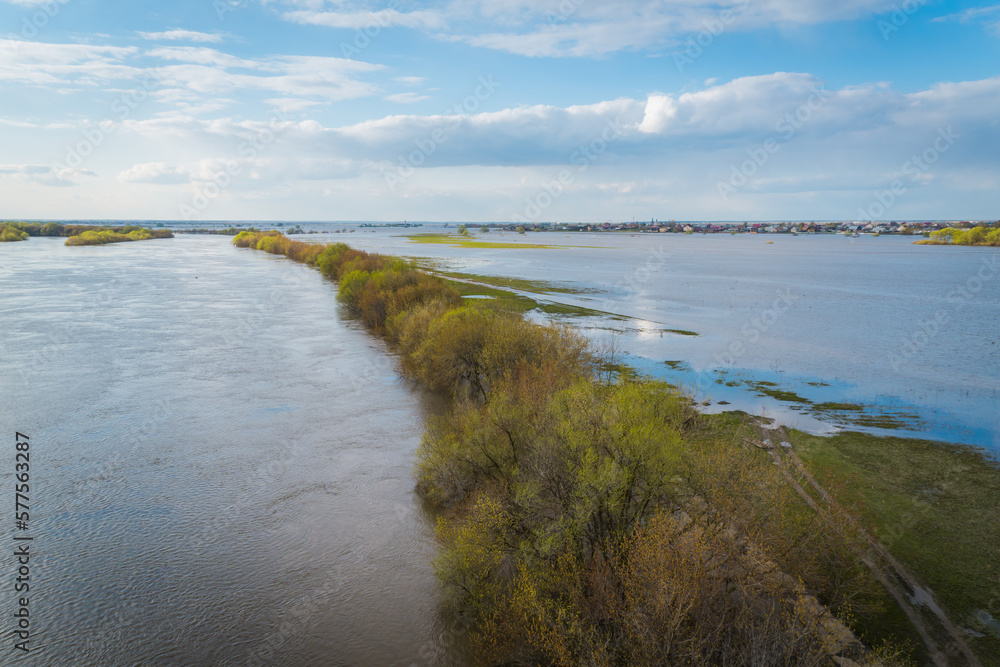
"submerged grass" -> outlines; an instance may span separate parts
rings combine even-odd
[[[530,280],[517,278],[445,271],[438,271],[443,275],[462,280],[470,280],[501,288],[514,289],[522,291],[542,294],[549,293],[576,294],[597,294],[605,292],[598,289],[578,288],[566,283],[537,280]]]
[[[775,383],[766,381],[747,382],[751,388],[759,394],[768,396],[778,400],[806,405],[811,404],[810,400],[798,395],[793,391],[781,389]]]

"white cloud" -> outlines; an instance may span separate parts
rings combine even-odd
[[[442,39],[534,57],[600,57],[614,52],[672,47],[701,32],[716,33],[775,27],[785,28],[858,18],[890,11],[894,6],[893,0],[815,0],[808,2],[793,0],[687,0],[681,2],[667,2],[663,0],[619,0],[614,3],[594,2],[586,0],[440,0],[427,9],[405,13],[390,10],[370,11],[359,2],[339,0],[336,11],[323,11],[320,3],[309,3],[309,8],[285,12],[282,16],[285,20],[344,29],[371,30],[400,26],[424,30]],[[290,2],[291,6],[302,7],[302,2]]]
[[[972,8],[956,13],[932,19],[935,22],[956,21],[964,24],[977,23],[981,23],[996,34],[1000,35],[1000,5],[994,5],[985,7]]]
[[[552,219],[602,219],[649,210],[655,216],[723,219],[773,217],[853,216],[895,178],[904,178],[909,191],[893,211],[895,217],[934,217],[935,197],[954,206],[954,192],[970,193],[950,215],[962,215],[968,200],[983,210],[996,203],[995,183],[1000,177],[995,157],[1000,148],[994,109],[1000,108],[1000,77],[973,81],[945,82],[914,92],[901,92],[882,82],[826,90],[813,74],[785,72],[707,83],[700,89],[662,92],[577,106],[532,105],[476,113],[429,115],[401,113],[350,124],[322,124],[315,118],[275,121],[196,116],[196,105],[211,98],[211,84],[216,96],[228,86],[250,89],[251,83],[211,79],[207,73],[221,70],[223,77],[285,77],[293,72],[286,58],[248,60],[249,67],[204,64],[219,60],[213,53],[183,51],[177,55],[200,61],[165,65],[165,84],[153,94],[173,111],[152,117],[130,117],[115,125],[114,138],[88,166],[101,171],[86,187],[97,207],[120,191],[141,192],[175,211],[177,188],[123,188],[122,183],[173,183],[195,191],[234,163],[240,167],[226,195],[213,204],[213,217],[329,217],[322,192],[338,200],[337,218],[466,218],[473,209],[481,219],[510,219],[539,188],[567,168],[574,174],[572,193],[552,208]],[[39,184],[70,184],[86,172],[59,173],[47,167],[31,164],[0,167],[0,180],[7,191],[28,194],[47,191]],[[715,185],[771,138],[779,147],[727,201],[721,200]],[[904,173],[903,164],[932,145],[941,127],[961,136],[930,169],[913,178]],[[275,108],[305,108],[328,100],[280,93],[266,99]],[[419,167],[394,191],[389,190],[384,176],[409,163]],[[64,133],[66,146],[80,140],[79,127]],[[269,137],[254,150],[243,150],[251,140]]]
[[[420,85],[426,82],[426,78],[419,76],[397,76],[399,77],[394,77],[394,81],[401,83],[405,85],[415,86]]]
[[[42,185],[62,187],[76,185],[74,177],[85,176],[96,176],[95,172],[85,169],[61,167],[34,164],[0,164],[0,176],[14,177],[20,180],[34,182]]]
[[[322,103],[312,100],[297,98],[289,98],[284,97],[280,98],[271,98],[264,101],[279,111],[287,113],[293,113],[302,111],[321,104]]]
[[[445,23],[442,14],[436,11],[426,11],[400,12],[390,9],[375,11],[327,11],[301,10],[283,13],[282,19],[302,24],[309,24],[335,28],[373,31],[378,29],[398,27],[436,29],[443,27]]]
[[[0,39],[0,80],[15,81],[39,85],[77,82],[89,85],[95,85],[103,81],[137,77],[142,70],[125,64],[126,59],[135,55],[140,51],[135,47],[102,46],[83,44],[56,44]]]
[[[742,78],[682,94],[655,93],[644,99],[625,98],[586,105],[563,107],[540,105],[508,108],[484,113],[440,115],[398,114],[338,127],[327,127],[313,120],[285,121],[275,127],[276,140],[268,149],[268,156],[294,158],[330,157],[385,166],[397,164],[421,145],[434,147],[422,162],[424,167],[471,166],[567,165],[587,150],[599,155],[602,164],[625,164],[664,161],[678,156],[729,154],[745,159],[745,152],[770,138],[785,146],[818,146],[842,157],[855,150],[861,164],[886,161],[882,154],[909,150],[916,137],[922,141],[939,127],[952,123],[964,133],[978,129],[988,136],[995,124],[993,109],[1000,108],[1000,77],[978,81],[940,84],[927,90],[906,94],[878,85],[826,90],[814,76],[800,73],[777,73],[769,75]],[[125,122],[128,130],[162,143],[176,139],[204,152],[206,146],[234,147],[240,140],[258,135],[269,127],[265,121],[199,120],[188,115]],[[967,149],[985,156],[988,148],[995,147],[996,139],[977,141]]]
[[[161,32],[139,32],[138,34],[145,39],[150,40],[187,41],[210,43],[221,43],[223,40],[223,36],[219,34],[177,29]]]
[[[199,46],[159,47],[144,51],[134,47],[99,46],[84,44],[54,44],[0,39],[0,80],[47,87],[62,93],[75,89],[86,89],[100,86],[105,92],[113,89],[107,82],[138,83],[164,103],[175,102],[180,110],[192,112],[196,109],[201,113],[221,108],[228,100],[220,100],[220,96],[237,91],[265,91],[284,98],[303,97],[328,101],[335,101],[375,95],[380,91],[375,84],[362,80],[364,76],[383,70],[384,66],[335,57],[285,55],[253,59],[241,58],[215,49]],[[146,66],[151,59],[157,62],[154,67]]]
[[[177,167],[161,162],[137,164],[118,174],[118,180],[125,183],[139,183],[172,184],[184,183],[190,181],[190,175]]]
[[[390,102],[406,104],[414,103],[428,99],[430,99],[430,96],[417,94],[412,92],[404,92],[402,93],[392,94],[385,97],[384,99]]]

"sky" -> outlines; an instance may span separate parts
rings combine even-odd
[[[924,0],[371,0],[180,0],[171,2],[74,0],[0,0],[0,219],[594,222],[644,220],[818,220],[997,219],[1000,215],[1000,3]]]

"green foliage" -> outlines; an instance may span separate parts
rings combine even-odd
[[[535,325],[514,314],[494,311],[486,307],[472,305],[450,310],[429,323],[420,345],[405,360],[404,367],[407,372],[433,389],[454,394],[469,393],[484,400],[495,383],[512,374],[519,366],[540,367],[545,363],[558,365],[568,373],[577,374],[585,372],[590,361],[584,340],[568,329]]]
[[[950,243],[956,245],[989,246],[1000,246],[1000,228],[979,225],[968,229],[958,228],[945,228],[930,233],[930,239],[939,243]]]
[[[5,224],[0,226],[0,242],[14,242],[27,240],[29,237],[28,233],[12,225]]]
[[[457,233],[461,235],[466,236],[469,234],[467,225],[463,224],[458,227]]]
[[[151,230],[135,226],[127,226],[123,227],[101,228],[90,228],[66,239],[65,245],[69,246],[92,245],[98,245],[122,242],[138,241],[162,238],[173,238],[173,233],[169,230]]]
[[[153,238],[170,238],[174,235],[171,230],[159,230],[152,231],[135,225],[115,227],[83,225],[66,225],[58,223],[45,223],[7,222],[0,224],[0,240],[24,240],[31,236],[68,237],[66,245],[93,245],[126,241],[145,240]]]

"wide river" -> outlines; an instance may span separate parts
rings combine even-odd
[[[386,346],[349,320],[335,300],[335,286],[314,270],[263,253],[233,248],[228,237],[180,235],[170,240],[67,249],[59,238],[0,244],[0,420],[4,441],[5,535],[31,535],[31,665],[415,665],[461,662],[462,626],[440,615],[439,591],[433,575],[434,523],[413,492],[412,466],[424,418],[443,409],[439,401],[399,378]],[[688,387],[712,410],[740,408],[818,432],[854,427],[970,443],[1000,452],[1000,280],[997,249],[913,246],[907,238],[586,234],[484,234],[490,241],[559,244],[560,248],[468,248],[410,242],[399,229],[360,230],[302,237],[417,257],[454,271],[539,281],[542,298],[602,311],[567,321],[601,340],[618,340],[634,366]],[[13,529],[14,431],[31,436],[31,518],[26,532]],[[14,607],[12,558],[3,558],[0,609],[6,638]],[[848,410],[819,409],[823,403],[851,404]],[[346,226],[303,225],[328,232]]]
[[[431,397],[399,379],[383,345],[344,317],[335,299],[335,286],[313,270],[261,252],[233,249],[229,238],[180,236],[176,239],[95,247],[64,247],[62,238],[0,244],[0,421],[3,435],[3,538],[0,665],[15,656],[9,644],[14,610],[14,433],[30,436],[30,501],[31,571],[30,609],[33,653],[19,664],[55,666],[156,665],[441,665],[447,647],[461,641],[461,629],[439,617],[438,589],[431,566],[434,549],[433,524],[413,492],[412,466],[425,415],[440,408]]]

